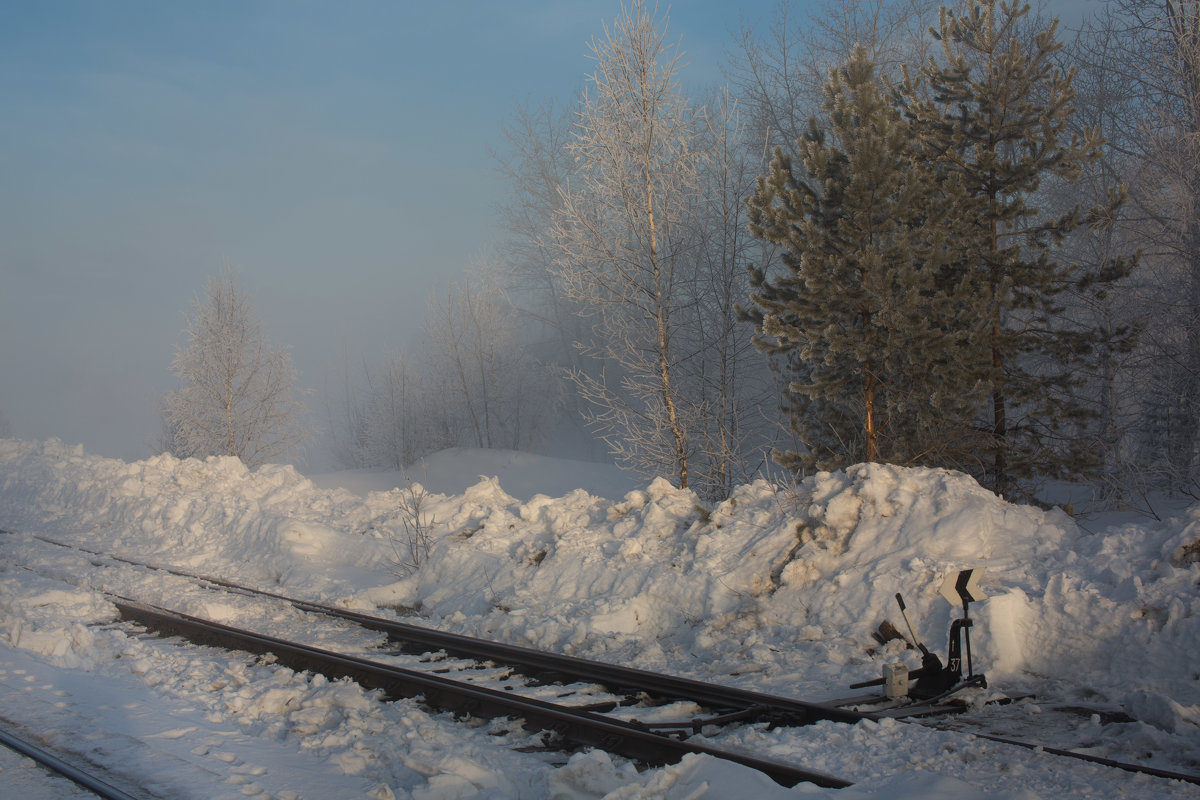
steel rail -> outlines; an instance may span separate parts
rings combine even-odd
[[[518,717],[543,730],[550,731],[575,744],[592,746],[652,765],[676,763],[686,754],[706,754],[757,769],[785,787],[807,781],[823,787],[840,788],[851,785],[849,781],[825,774],[722,749],[682,741],[648,731],[637,724],[606,718],[589,711],[574,709],[427,674],[246,631],[166,609],[120,598],[112,599],[122,617],[163,634],[182,636],[190,641],[263,655],[271,654],[277,662],[299,671],[315,671],[332,678],[348,677],[365,688],[382,690],[388,697],[422,697],[427,705],[448,711],[482,717]]]
[[[894,716],[906,722],[921,723],[920,715],[904,709],[887,709],[866,713],[830,703],[819,703],[719,685],[590,660],[556,654],[422,627],[247,587],[222,579],[196,575],[163,567],[152,567],[233,590],[284,601],[299,609],[354,621],[362,627],[385,633],[389,640],[468,658],[484,658],[526,671],[597,682],[612,689],[642,691],[652,696],[683,696],[714,708],[732,710],[717,717],[645,726],[651,729],[698,732],[702,724],[721,724],[727,717],[749,722],[764,721],[797,726],[823,720],[851,723]],[[1200,785],[1200,776],[1101,757],[1061,748],[973,731],[978,738],[1127,771]],[[122,562],[137,563],[117,557]]]
[[[413,625],[255,588],[224,579],[100,552],[35,535],[40,541],[127,564],[204,582],[229,590],[285,602],[298,609],[343,619],[385,634],[391,642],[414,647],[420,652],[441,650],[453,656],[490,660],[514,668],[523,673],[549,678],[594,681],[616,691],[642,691],[652,696],[685,697],[718,710],[760,709],[759,720],[796,726],[826,720],[852,724],[867,719],[878,720],[880,715],[870,712],[855,711],[832,703],[821,703],[714,684],[597,661],[547,652]]]
[[[853,723],[866,719],[876,720],[895,716],[903,721],[922,724],[921,716],[903,708],[866,712],[856,711],[830,703],[819,703],[712,684],[595,661],[572,657],[445,632],[246,587],[224,580],[168,570],[178,575],[192,577],[237,591],[266,596],[289,603],[297,608],[354,621],[363,627],[385,633],[391,641],[442,650],[452,655],[473,658],[483,657],[510,666],[596,682],[614,688],[642,691],[651,695],[687,697],[710,707],[733,709],[730,713],[706,719],[648,725],[652,729],[698,732],[700,724],[721,724],[726,717],[750,722],[766,720],[786,725],[801,725],[823,720]],[[1105,766],[1129,772],[1200,785],[1200,776],[1097,756],[1061,748],[978,732],[971,733],[978,738]]]
[[[1200,776],[1181,772],[1121,761],[1105,757],[1010,738],[981,732],[968,732],[968,734],[980,739],[1042,752],[1055,756],[1070,758],[1132,773],[1149,775],[1154,777],[1200,785]],[[917,725],[921,722],[913,720]]]
[[[798,725],[828,720],[852,724],[876,717],[871,713],[854,711],[836,706],[720,685],[613,664],[552,653],[422,627],[310,602],[293,600],[292,604],[297,608],[336,616],[356,623],[365,628],[385,633],[392,642],[414,645],[423,650],[443,650],[451,655],[486,659],[536,674],[552,677],[594,681],[615,690],[641,691],[653,696],[683,697],[717,709],[736,709],[759,708],[775,722]]]
[[[99,796],[108,800],[137,800],[137,798],[70,764],[44,749],[0,729],[0,744],[5,746],[30,758],[54,772]]]
[[[766,719],[784,724],[798,725],[823,719],[851,723],[866,719],[876,720],[894,715],[888,711],[860,712],[838,706],[836,702],[816,703],[717,685],[605,663],[539,651],[412,625],[249,587],[230,581],[108,554],[34,535],[38,539],[53,545],[210,584],[230,590],[286,602],[299,609],[341,618],[388,635],[389,640],[469,658],[486,658],[527,672],[594,681],[618,689],[643,691],[651,695],[684,696],[714,707],[731,709],[730,713],[705,719],[643,725],[644,730],[696,731],[702,724],[719,724],[725,719],[756,721]],[[981,732],[968,732],[978,738],[1155,777],[1200,785],[1200,776],[1116,760]],[[915,717],[901,721],[927,724]]]

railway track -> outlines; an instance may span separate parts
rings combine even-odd
[[[873,716],[834,706],[744,690],[453,634],[269,592],[217,578],[112,555],[38,536],[39,541],[82,553],[93,560],[163,572],[224,591],[286,603],[301,611],[342,620],[366,630],[383,633],[395,650],[370,659],[329,650],[208,620],[106,592],[123,619],[165,636],[180,636],[192,642],[263,655],[293,669],[352,679],[366,688],[382,690],[388,697],[420,697],[428,707],[475,717],[518,717],[534,728],[544,730],[560,749],[593,746],[648,766],[673,763],[690,753],[711,755],[757,769],[785,787],[802,782],[837,788],[851,785],[850,781],[813,770],[683,741],[685,737],[715,726],[761,722],[793,726],[824,720],[853,723]],[[376,660],[400,653],[428,655],[432,653],[503,666],[533,685],[589,682],[602,685],[610,694],[581,706],[550,702],[522,695],[520,682],[510,680],[504,691],[442,676],[428,668],[410,669]],[[682,701],[706,707],[710,714],[671,722],[641,722],[620,716]]]
[[[520,717],[527,726],[545,730],[548,743],[567,748],[590,745],[649,766],[673,763],[689,753],[704,753],[755,768],[786,787],[804,781],[827,787],[849,786],[849,781],[800,767],[685,741],[689,736],[721,726],[762,722],[774,725],[799,726],[822,720],[848,723],[918,712],[853,710],[830,702],[815,703],[576,658],[444,632],[265,591],[212,577],[96,552],[40,537],[45,542],[120,564],[161,571],[225,591],[272,599],[306,612],[344,620],[365,629],[383,633],[397,653],[435,653],[499,666],[535,685],[584,681],[602,685],[612,695],[597,702],[571,705],[524,697],[511,680],[500,690],[448,678],[425,669],[415,670],[240,629],[123,597],[112,598],[122,617],[161,635],[178,635],[194,642],[266,655],[291,668],[350,678],[368,688],[378,689],[390,697],[419,697],[430,707],[476,717]],[[1023,747],[1148,775],[1200,784],[1199,776],[1132,764],[975,731],[971,735],[999,743]],[[707,708],[706,714],[687,719],[648,723],[628,717],[646,703],[668,704],[683,698]],[[606,713],[623,709],[625,718]]]
[[[165,635],[180,635],[193,642],[270,656],[291,669],[318,672],[332,678],[350,678],[366,688],[382,690],[389,698],[421,697],[427,706],[475,717],[519,717],[529,724],[552,733],[571,745],[597,747],[652,766],[674,763],[687,754],[708,754],[757,769],[785,787],[808,781],[820,786],[839,788],[851,785],[849,781],[802,768],[738,753],[685,742],[637,723],[606,717],[591,708],[577,708],[470,684],[440,676],[333,652],[138,603],[118,599],[115,603],[122,617]],[[723,716],[721,723],[744,719],[741,714]]]
[[[133,559],[111,556],[40,537],[43,541],[121,563],[163,572],[241,594],[267,598],[285,603],[297,609],[347,621],[365,629],[380,632],[403,651],[418,654],[436,651],[463,658],[492,661],[508,666],[529,677],[544,681],[595,681],[621,693],[639,692],[658,698],[685,698],[727,713],[740,710],[742,721],[797,725],[827,720],[853,724],[864,719],[878,719],[880,715],[852,710],[828,703],[812,702],[714,684],[455,634],[360,613],[351,610],[290,597],[218,578],[150,564]]]

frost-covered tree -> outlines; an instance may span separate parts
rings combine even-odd
[[[554,234],[554,218],[561,207],[563,194],[576,167],[569,150],[575,109],[548,101],[517,106],[503,130],[506,146],[496,157],[510,190],[501,211],[506,237],[497,251],[508,295],[519,317],[524,349],[544,364],[556,366],[565,375],[584,373],[598,377],[602,366],[582,352],[577,344],[588,339],[591,323],[579,299],[569,295],[556,265],[558,252]],[[604,444],[588,435],[586,418],[589,408],[582,396],[567,382],[563,386],[555,436],[575,442],[574,448],[583,447],[591,457],[601,458],[606,454]]]
[[[949,280],[949,266],[962,256],[947,229],[963,196],[960,183],[937,169],[914,148],[914,130],[877,77],[868,51],[860,46],[845,65],[831,72],[825,90],[824,125],[814,117],[806,134],[794,145],[798,164],[780,148],[750,203],[751,231],[780,247],[782,270],[753,270],[750,316],[758,326],[758,342],[765,351],[784,356],[792,374],[785,410],[805,449],[777,455],[780,462],[799,471],[841,468],[860,461],[943,464],[955,461],[973,440],[968,421],[982,399],[967,350],[971,342],[972,310],[965,302],[963,287]]]
[[[539,354],[556,351],[555,362],[571,369],[575,392],[564,404],[570,412],[573,402],[620,463],[647,476],[671,476],[708,499],[723,499],[735,486],[760,473],[771,445],[782,436],[773,412],[778,380],[750,342],[752,327],[735,312],[750,287],[745,266],[764,261],[764,243],[747,233],[745,201],[762,166],[762,145],[751,144],[740,106],[730,91],[715,90],[686,96],[678,86],[678,50],[666,42],[665,23],[640,3],[630,6],[593,49],[597,65],[573,120],[565,120],[550,106],[521,107],[507,132],[511,155],[502,163],[514,187],[514,200],[506,208],[506,223],[513,236],[504,253],[522,309],[575,352],[547,346],[553,337],[544,336]]]
[[[864,47],[877,72],[886,78],[898,74],[902,64],[923,62],[929,43],[926,32],[930,23],[935,21],[940,0],[821,0],[817,3],[780,0],[761,34],[747,27],[741,31],[729,69],[745,111],[751,141],[762,151],[779,147],[794,159],[799,157],[793,146],[807,134],[809,117],[820,114],[828,72],[844,63],[856,47]]]
[[[592,425],[620,460],[644,473],[673,475],[681,487],[689,486],[691,461],[696,446],[679,379],[678,323],[684,300],[683,284],[691,278],[698,158],[692,146],[694,113],[678,84],[679,53],[666,42],[666,29],[640,1],[622,10],[614,24],[592,47],[596,70],[589,77],[568,150],[578,166],[554,216],[556,270],[568,295],[582,303],[595,324],[583,350],[607,365],[600,377],[576,371],[577,388],[590,401]]]
[[[692,487],[702,496],[715,500],[729,496],[733,488],[760,475],[772,443],[780,437],[774,415],[763,415],[763,409],[772,407],[778,394],[778,379],[757,352],[751,337],[752,327],[737,311],[751,287],[746,265],[762,263],[766,257],[762,243],[748,231],[747,199],[751,196],[761,161],[744,146],[745,127],[738,104],[728,90],[716,90],[698,110],[695,148],[699,155],[698,210],[692,235],[694,274],[686,289],[685,311],[678,319],[680,338],[689,345],[679,362],[683,399],[693,411],[696,454],[691,465]]]
[[[961,181],[967,196],[953,234],[966,250],[958,268],[945,274],[956,284],[972,285],[986,324],[988,407],[979,422],[989,437],[978,477],[991,488],[1005,493],[1027,478],[1083,476],[1096,469],[1098,448],[1087,430],[1096,410],[1079,397],[1095,347],[1106,335],[1097,326],[1064,322],[1062,296],[1069,289],[1100,291],[1127,271],[1120,259],[1100,265],[1077,265],[1057,258],[1063,238],[1088,218],[1078,206],[1059,213],[1040,205],[1039,188],[1052,177],[1071,182],[1079,176],[1082,165],[1100,158],[1102,143],[1095,129],[1073,134],[1068,124],[1073,113],[1073,71],[1060,69],[1053,56],[1062,48],[1056,37],[1056,21],[1032,37],[1020,35],[1019,23],[1030,7],[991,0],[968,0],[955,13],[943,7],[935,34],[942,51],[906,81],[903,95],[923,156]]]
[[[251,467],[290,454],[301,446],[307,433],[302,421],[303,409],[296,386],[297,375],[286,348],[269,343],[231,269],[227,269],[211,280],[205,294],[196,300],[185,331],[186,343],[177,350],[171,369],[183,386],[166,396],[163,407],[165,445],[177,457],[236,456]]]

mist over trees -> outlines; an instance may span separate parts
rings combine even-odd
[[[559,369],[543,364],[530,353],[521,337],[513,307],[493,275],[482,269],[431,300],[423,339],[415,355],[396,353],[374,368],[364,362],[356,375],[346,366],[340,388],[326,387],[325,408],[336,463],[345,468],[382,467],[403,471],[438,450],[454,446],[530,450],[543,443],[552,430],[562,394],[562,380]]]
[[[1139,268],[1126,284],[1127,294],[1118,313],[1139,314],[1144,327],[1135,350],[1121,361],[1112,391],[1121,433],[1117,440],[1122,458],[1136,469],[1112,476],[1126,488],[1168,488],[1200,497],[1200,309],[1200,4],[1193,0],[1113,0],[1091,21],[1080,36],[1075,56],[1090,86],[1080,106],[1101,125],[1110,145],[1102,179],[1127,181],[1131,207],[1115,227],[1109,246],[1140,250]]]
[[[1088,482],[1115,502],[1135,503],[1151,488],[1200,494],[1200,38],[1200,0],[1115,0],[1073,34],[1029,6],[980,0],[830,0],[802,13],[784,1],[762,29],[744,31],[730,42],[725,86],[685,86],[685,42],[672,38],[664,9],[633,0],[591,42],[594,68],[569,104],[533,101],[513,110],[497,159],[511,190],[501,213],[506,232],[494,265],[433,300],[421,346],[380,363],[345,369],[340,388],[325,391],[335,456],[343,466],[406,466],[447,445],[544,449],[585,429],[620,463],[647,477],[662,475],[714,501],[778,463],[797,475],[871,460],[959,468],[999,492],[1034,498],[1050,479]]]

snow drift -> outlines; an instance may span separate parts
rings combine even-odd
[[[943,576],[958,569],[984,567],[988,601],[975,606],[977,667],[998,678],[1032,674],[1085,680],[1100,688],[1129,680],[1150,691],[1169,691],[1194,705],[1195,664],[1200,663],[1200,565],[1176,555],[1200,537],[1200,507],[1162,525],[1126,524],[1086,534],[1066,513],[1008,504],[960,473],[864,464],[839,473],[821,473],[789,489],[758,480],[713,509],[661,479],[615,503],[579,490],[554,498],[539,494],[522,503],[487,478],[460,495],[427,494],[423,508],[433,543],[427,559],[411,575],[397,575],[393,544],[404,539],[403,511],[417,485],[357,496],[341,489],[320,489],[290,467],[269,465],[250,472],[236,459],[179,460],[165,454],[135,464],[92,456],[53,440],[45,443],[0,442],[0,527],[58,532],[71,542],[254,583],[287,586],[363,608],[409,607],[467,631],[553,649],[597,653],[616,651],[653,667],[705,653],[760,662],[769,648],[824,649],[837,663],[866,659],[872,632],[883,619],[896,616],[893,594],[903,592],[920,637],[940,648],[948,622],[958,613],[936,593]]]
[[[714,508],[659,479],[614,501],[581,490],[517,500],[493,476],[453,495],[409,483],[359,496],[341,488],[320,488],[290,467],[269,465],[250,471],[235,459],[179,460],[166,455],[132,463],[100,458],[53,440],[42,443],[0,441],[0,529],[33,532],[58,540],[379,613],[418,613],[427,624],[491,638],[816,699],[844,694],[847,682],[875,677],[886,660],[920,661],[899,640],[880,646],[870,635],[885,618],[899,623],[893,595],[902,591],[921,638],[941,652],[948,623],[959,612],[936,593],[946,573],[982,566],[988,600],[973,606],[975,667],[997,685],[1069,684],[1087,695],[1117,702],[1148,727],[1196,742],[1200,737],[1200,562],[1200,506],[1160,523],[1126,521],[1085,531],[1068,514],[1007,503],[960,473],[872,464],[813,476],[794,488],[756,481]],[[86,668],[101,655],[86,623],[111,613],[93,592],[19,595],[11,577],[0,581],[0,639],[70,668]],[[429,537],[429,550],[415,570],[397,563],[415,522]],[[572,769],[597,766],[594,759],[574,760]],[[420,498],[420,520],[412,518],[413,498]]]

